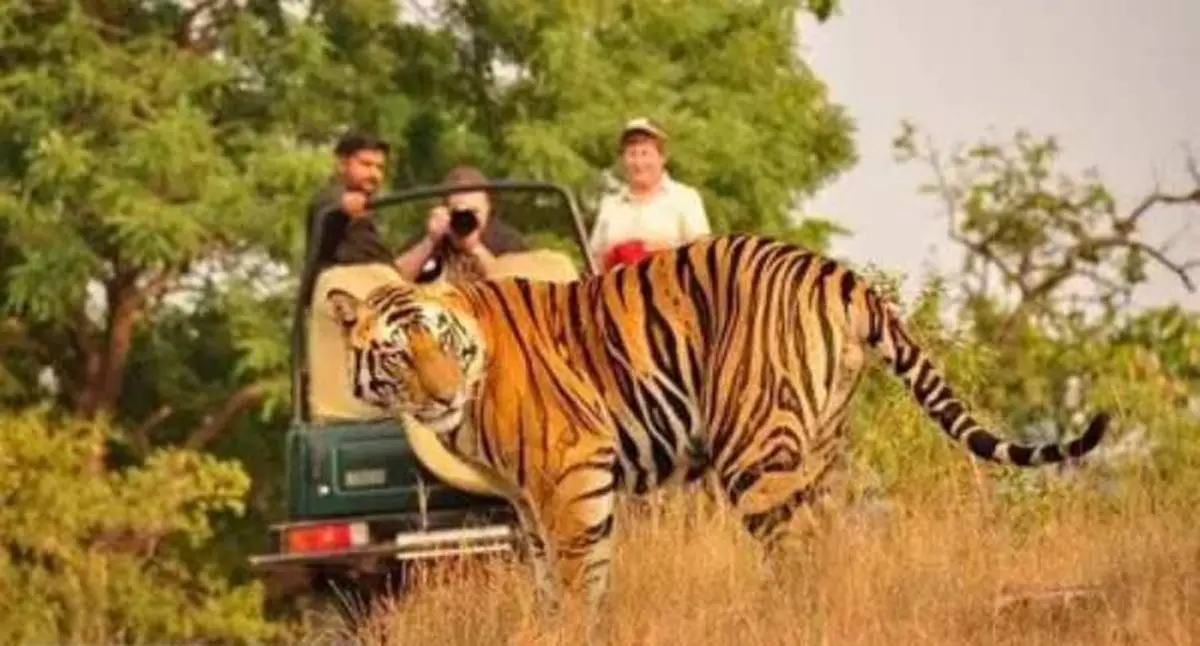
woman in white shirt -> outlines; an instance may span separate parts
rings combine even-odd
[[[666,173],[665,133],[647,119],[637,118],[627,123],[621,134],[621,157],[626,183],[619,192],[605,196],[601,201],[589,244],[592,255],[604,270],[633,261],[651,251],[676,247],[710,233],[710,227],[699,193],[691,187],[674,180]]]

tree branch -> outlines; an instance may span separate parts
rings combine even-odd
[[[265,383],[260,381],[248,384],[235,391],[215,413],[206,417],[201,425],[192,431],[184,441],[184,447],[194,450],[199,450],[204,448],[222,434],[231,423],[242,413],[260,401],[266,391]]]
[[[1162,266],[1176,275],[1184,286],[1191,292],[1195,292],[1196,288],[1194,282],[1189,273],[1190,270],[1200,265],[1200,261],[1192,260],[1181,263],[1177,263],[1171,260],[1159,249],[1138,241],[1134,241],[1130,245],[1144,252],[1156,261]]]
[[[94,407],[95,389],[102,367],[102,354],[96,338],[101,332],[87,315],[85,303],[79,307],[71,333],[71,339],[79,354],[80,364],[76,370],[77,388],[72,397],[78,410],[86,414]]]
[[[1089,245],[1092,249],[1099,250],[1117,248],[1135,249],[1144,252],[1160,265],[1175,274],[1186,288],[1192,293],[1196,290],[1195,284],[1189,273],[1190,270],[1196,267],[1200,259],[1193,259],[1182,262],[1176,262],[1167,257],[1162,250],[1139,240],[1129,237],[1109,237],[1093,240]],[[1072,249],[1071,252],[1078,253],[1077,249]]]
[[[957,242],[986,260],[1014,287],[1018,290],[1023,298],[1027,296],[1031,289],[1026,283],[1023,276],[1017,271],[1011,268],[993,252],[989,239],[974,241],[953,231],[949,236],[952,242]]]
[[[1200,205],[1200,185],[1197,188],[1187,194],[1169,194],[1156,191],[1146,196],[1126,217],[1119,220],[1117,227],[1118,231],[1126,230],[1131,232],[1142,217],[1156,206],[1165,205],[1178,205],[1191,203]],[[1189,173],[1200,174],[1200,170],[1195,169],[1195,160],[1189,160]],[[1200,176],[1196,180],[1200,184]]]
[[[85,360],[85,381],[79,405],[81,413],[86,417],[93,417],[99,413],[112,411],[120,397],[135,327],[143,317],[147,303],[163,294],[176,278],[184,265],[163,269],[143,286],[138,286],[139,279],[144,275],[143,270],[128,268],[122,271],[106,284],[108,303],[107,339],[103,348],[92,347]]]
[[[1048,306],[1062,287],[1076,277],[1091,281],[1101,292],[1128,297],[1129,289],[1114,289],[1115,282],[1090,266],[1109,263],[1113,258],[1101,258],[1105,251],[1120,250],[1144,254],[1149,260],[1173,273],[1190,292],[1197,289],[1191,272],[1200,264],[1200,259],[1173,259],[1168,256],[1170,242],[1157,247],[1138,238],[1138,226],[1147,213],[1159,206],[1200,205],[1200,162],[1189,152],[1185,168],[1196,184],[1193,190],[1171,193],[1155,188],[1122,217],[1114,214],[1103,186],[1069,184],[1058,193],[1047,193],[1041,186],[1040,175],[1034,185],[1010,179],[1013,172],[1030,176],[1037,169],[1025,168],[997,149],[977,155],[952,155],[948,166],[927,136],[924,150],[911,145],[911,132],[905,132],[899,145],[907,158],[921,161],[931,172],[932,180],[925,190],[937,196],[944,205],[948,237],[978,259],[982,266],[972,272],[981,282],[975,288],[963,283],[969,294],[986,288],[990,271],[997,271],[1018,297],[1013,318],[1030,309],[1030,300],[1047,301],[1032,308],[1050,314]],[[970,207],[965,196],[973,189],[985,190],[986,198],[978,205],[983,222],[964,221],[961,214]],[[1107,212],[1111,232],[1095,231],[1095,218]],[[1027,227],[1012,216],[1044,218],[1038,229],[1037,219]],[[950,178],[952,169],[973,171],[961,180]]]
[[[174,409],[168,405],[163,405],[152,414],[135,427],[129,431],[130,440],[137,449],[144,454],[149,452],[151,447],[150,433],[168,419],[174,413]]]

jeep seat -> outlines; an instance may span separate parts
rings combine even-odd
[[[359,298],[365,298],[372,289],[398,279],[399,275],[393,266],[381,263],[333,266],[322,270],[315,281],[307,328],[307,355],[309,363],[308,398],[313,421],[376,420],[390,416],[384,410],[361,401],[353,396],[347,362],[348,356],[342,331],[325,296],[331,288],[343,289]]]

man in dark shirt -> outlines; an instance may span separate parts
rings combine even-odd
[[[335,147],[336,173],[327,186],[317,193],[310,202],[308,214],[307,240],[311,249],[314,225],[320,218],[323,231],[321,248],[318,255],[318,262],[322,267],[334,264],[355,264],[367,262],[391,262],[391,254],[383,244],[377,227],[366,207],[367,201],[381,186],[387,156],[390,151],[387,143],[369,134],[352,132],[343,136]]]
[[[381,187],[389,145],[371,134],[351,132],[341,137],[335,147],[336,169],[328,184],[315,194],[308,204],[306,224],[306,272],[301,278],[301,291],[311,299],[316,277],[325,270],[336,265],[392,265],[393,255],[384,245],[376,223],[367,208],[368,199]],[[320,245],[314,246],[314,236],[319,233]],[[378,274],[379,268],[374,266],[371,271]]]

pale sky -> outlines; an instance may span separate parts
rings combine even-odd
[[[801,34],[804,57],[829,84],[833,100],[847,106],[857,124],[860,162],[806,207],[852,227],[854,236],[836,243],[835,252],[910,274],[906,292],[910,296],[924,270],[932,261],[945,268],[955,267],[958,251],[947,241],[936,201],[916,194],[917,185],[929,177],[915,166],[901,166],[893,161],[889,144],[904,117],[912,120],[944,148],[994,131],[1004,141],[1017,128],[1058,136],[1064,151],[1062,161],[1070,171],[1095,166],[1117,197],[1119,206],[1128,208],[1154,185],[1155,176],[1184,189],[1183,145],[1188,142],[1200,156],[1200,0],[924,0],[913,2],[844,0],[844,13],[819,27],[805,21]],[[1197,225],[1177,249],[1200,257],[1200,210],[1171,209],[1154,215],[1150,228],[1156,242],[1173,234],[1190,219]],[[1200,292],[1190,293],[1174,278],[1157,273],[1139,301],[1149,303],[1177,302],[1200,312]]]

